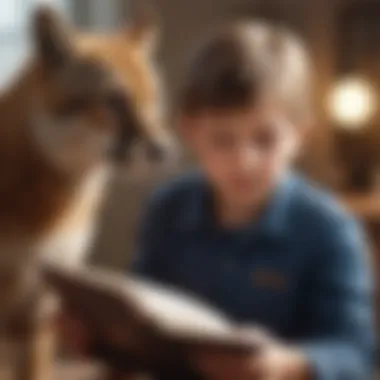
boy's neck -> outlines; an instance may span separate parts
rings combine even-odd
[[[237,229],[248,225],[257,222],[265,210],[271,203],[273,198],[279,196],[279,190],[287,183],[289,183],[289,178],[293,175],[290,171],[285,173],[274,182],[270,189],[257,196],[249,202],[243,203],[238,200],[234,201],[228,197],[224,196],[221,192],[214,188],[213,195],[213,212],[216,223],[223,228],[230,229]]]
[[[229,229],[233,229],[245,226],[253,222],[258,219],[267,201],[267,197],[260,198],[254,201],[249,205],[245,205],[240,203],[227,200],[220,196],[215,196],[215,216],[217,222],[221,227]]]

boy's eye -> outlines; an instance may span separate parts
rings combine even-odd
[[[276,144],[278,139],[278,137],[276,133],[272,129],[268,127],[256,132],[252,139],[253,144],[257,146],[259,149],[268,150],[272,149]]]

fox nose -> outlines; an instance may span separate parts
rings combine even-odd
[[[161,162],[165,160],[167,155],[167,153],[165,149],[166,148],[162,146],[157,144],[149,144],[149,145],[147,148],[147,156],[149,160],[156,162]]]
[[[175,144],[172,142],[159,142],[161,143],[155,142],[150,142],[147,147],[146,154],[147,152],[147,157],[150,161],[159,163],[176,160],[177,156],[177,152]]]

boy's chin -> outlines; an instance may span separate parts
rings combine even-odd
[[[258,192],[257,189],[248,189],[240,190],[233,189],[226,194],[226,197],[230,204],[236,205],[236,207],[253,207],[264,201],[263,197],[262,192]]]

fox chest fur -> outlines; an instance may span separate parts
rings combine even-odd
[[[56,255],[63,261],[73,262],[81,260],[92,234],[95,222],[95,216],[107,181],[108,171],[106,167],[98,165],[79,178],[73,178],[64,172],[57,169],[40,150],[27,127],[20,128],[19,124],[30,123],[27,117],[22,120],[17,120],[16,104],[5,102],[2,115],[0,106],[0,118],[9,124],[3,126],[0,130],[0,169],[1,173],[0,182],[0,274],[7,269],[25,265],[27,261],[42,255],[52,256]]]
[[[96,215],[108,177],[106,168],[97,168],[79,183],[67,183],[62,179],[53,175],[49,176],[37,172],[31,177],[18,178],[19,184],[9,191],[5,191],[0,204],[0,272],[8,266],[24,265],[27,260],[41,255],[48,258],[58,257],[63,262],[73,263],[81,261],[89,243],[94,229]]]
[[[92,240],[96,225],[96,216],[108,177],[108,169],[99,166],[95,168],[79,181],[73,181],[46,165],[45,161],[38,159],[38,155],[15,154],[16,146],[9,146],[13,153],[1,162],[0,203],[0,297],[1,307],[0,318],[7,315],[24,297],[28,298],[31,291],[38,286],[38,279],[36,275],[36,261],[41,259],[58,260],[63,263],[72,264],[78,264],[84,260]]]

